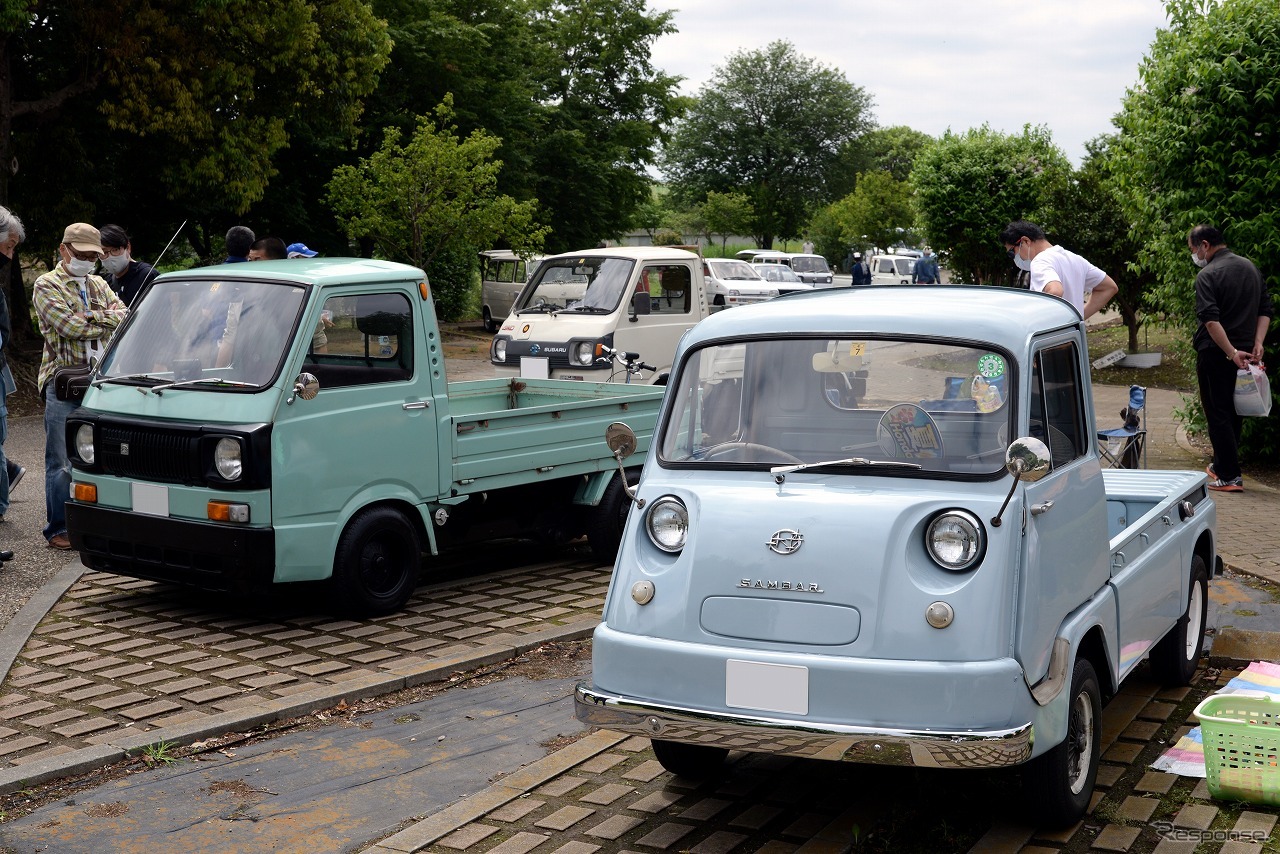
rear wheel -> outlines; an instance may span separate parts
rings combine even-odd
[[[1153,649],[1150,656],[1151,669],[1156,678],[1166,686],[1183,686],[1191,683],[1203,649],[1208,597],[1207,589],[1208,575],[1204,561],[1198,554],[1192,557],[1190,576],[1191,580],[1187,608],[1177,623]]]
[[[602,563],[613,563],[616,559],[623,532],[632,502],[623,487],[622,475],[618,472],[610,481],[598,506],[591,509],[588,530],[588,542],[594,557]],[[633,486],[639,481],[640,473],[638,469],[627,469],[626,474],[626,484]]]
[[[490,333],[494,333],[498,330],[498,325],[494,320],[488,307],[483,307],[482,312],[484,329]]]
[[[358,616],[385,614],[400,610],[408,600],[416,586],[420,567],[421,551],[417,529],[401,512],[390,507],[372,507],[359,512],[350,522],[340,538],[336,552],[331,590],[335,610]]]
[[[1030,806],[1046,827],[1064,827],[1080,819],[1087,808],[1094,788],[1100,755],[1101,709],[1101,695],[1095,670],[1087,659],[1078,659],[1072,674],[1066,736],[1061,743],[1027,764],[1025,777]]]
[[[651,743],[656,757],[664,769],[678,776],[694,780],[704,780],[715,776],[721,769],[728,752],[725,748],[665,741],[653,739]]]

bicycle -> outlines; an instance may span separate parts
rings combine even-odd
[[[625,376],[625,383],[630,384],[632,376],[640,376],[643,371],[656,372],[657,368],[641,361],[639,353],[622,351],[601,344],[600,350],[604,355],[596,358],[596,363],[601,364],[616,363],[621,366]],[[614,370],[610,375],[608,382],[613,382],[618,371]]]

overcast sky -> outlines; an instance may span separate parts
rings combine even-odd
[[[1139,66],[1159,29],[1167,24],[1160,0],[651,0],[651,9],[675,9],[674,21],[680,32],[659,39],[654,46],[653,63],[668,73],[686,78],[681,91],[694,96],[733,52],[757,50],[777,39],[789,40],[800,53],[843,72],[849,81],[864,88],[874,99],[873,115],[880,126],[905,125],[938,137],[949,128],[958,132],[987,123],[998,130],[1017,134],[1025,123],[1048,125],[1055,142],[1078,166],[1087,140],[1112,130],[1111,117],[1119,111],[1125,90],[1137,84]]]

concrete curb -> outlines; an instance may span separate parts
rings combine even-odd
[[[580,763],[626,740],[628,736],[604,730],[599,730],[513,773],[483,791],[459,801],[418,821],[406,829],[362,850],[374,854],[408,854],[431,844],[466,824],[535,789]]]
[[[0,685],[7,677],[10,669],[36,627],[63,596],[87,570],[78,559],[57,573],[32,596],[8,624],[0,632]]]
[[[450,674],[509,660],[544,643],[589,638],[598,621],[582,620],[515,638],[511,644],[493,644],[458,655],[376,675],[323,686],[282,699],[267,701],[182,724],[123,736],[108,743],[81,749],[11,768],[0,768],[0,794],[6,794],[70,775],[84,773],[125,759],[149,746],[163,742],[182,745],[315,712],[339,704],[382,695],[406,688],[447,679]],[[10,665],[41,618],[85,570],[79,564],[69,582],[71,566],[54,577],[0,635]],[[13,643],[20,617],[24,619],[25,633],[19,642]],[[36,615],[33,620],[27,613],[28,608]],[[37,601],[45,603],[40,611]]]

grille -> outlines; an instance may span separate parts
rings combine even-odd
[[[197,436],[171,431],[114,427],[103,427],[98,450],[102,467],[112,475],[153,481],[179,483],[192,483],[199,480],[197,452]]]

